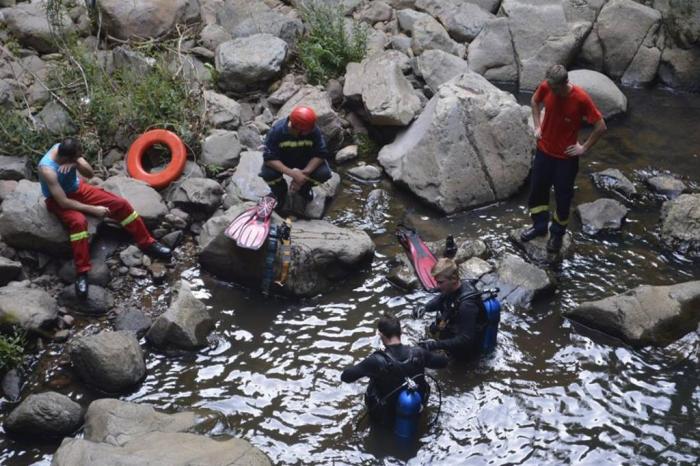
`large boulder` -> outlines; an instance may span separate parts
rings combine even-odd
[[[414,119],[417,113],[421,108],[421,102],[410,83],[404,75],[402,69],[407,63],[408,57],[397,51],[388,51],[365,59],[360,64],[354,63],[348,63],[343,92],[348,99],[361,100],[371,124],[386,126],[406,126]]]
[[[198,0],[130,0],[126,2],[119,0],[101,0],[96,4],[101,13],[103,31],[119,39],[142,39],[160,37],[171,31],[179,24],[186,24],[199,21],[200,12]]]
[[[577,206],[576,210],[581,219],[583,233],[594,235],[602,231],[614,231],[620,229],[629,210],[617,200],[604,198],[593,202],[581,204]]]
[[[521,90],[534,90],[544,78],[547,69],[554,63],[568,64],[572,61],[591,28],[592,22],[574,17],[570,23],[564,1],[556,0],[540,0],[536,2],[529,0],[503,0],[500,12],[508,19],[516,56],[519,62],[519,84]]]
[[[45,0],[39,0],[20,4],[12,8],[3,10],[4,22],[8,29],[12,34],[23,46],[31,48],[42,54],[54,52],[58,50],[58,43],[52,33],[47,17]],[[61,12],[58,21],[64,27],[68,27],[72,26],[72,22],[69,16],[65,12]]]
[[[441,86],[438,93],[431,99],[417,120],[392,143],[382,148],[378,159],[391,178],[404,184],[422,199],[444,212],[449,213],[507,198],[519,190],[528,175],[534,141],[527,122],[529,112],[527,108],[519,105],[513,96],[496,88],[480,75],[470,71]]]
[[[84,439],[94,442],[104,443],[119,447],[142,435],[152,432],[186,432],[194,430],[211,421],[211,416],[206,416],[191,411],[169,414],[156,411],[151,405],[134,403],[108,398],[94,400],[89,406],[85,416]]]
[[[327,290],[335,283],[358,271],[361,266],[373,258],[374,246],[368,234],[357,230],[337,227],[325,221],[295,221],[292,226],[291,241],[291,273],[282,291],[295,296],[312,296]],[[246,209],[251,207],[253,203],[244,203],[233,206],[222,215],[211,218],[204,226],[199,238],[200,254],[199,259],[203,268],[224,279],[241,282],[258,287],[262,279],[265,259],[267,249],[265,245],[257,251],[238,248],[233,241],[224,235],[224,231],[233,220]],[[272,224],[279,225],[283,220],[277,215],[273,213]]]
[[[410,10],[401,10],[396,14],[402,29],[410,31],[411,37],[411,46],[413,53],[417,56],[427,50],[439,49],[459,57],[464,57],[466,49],[465,46],[452,39],[445,28],[435,19],[431,15],[415,12],[418,14],[410,13]],[[411,19],[406,20],[407,16]]]
[[[646,183],[652,191],[658,194],[672,199],[677,197],[688,190],[686,184],[681,180],[671,175],[666,175],[662,174],[660,175],[653,176],[645,180]]]
[[[23,282],[13,282],[8,285],[0,288],[0,323],[17,325],[26,330],[40,332],[44,329],[53,325],[57,317],[58,310],[56,300],[44,290],[30,288]]]
[[[469,65],[466,61],[456,56],[440,50],[429,50],[420,55],[417,60],[418,70],[428,86],[433,92],[437,92],[440,85],[469,70]]]
[[[700,194],[683,194],[676,198],[668,201],[663,204],[661,214],[661,239],[668,246],[682,253],[696,258],[700,258]]]
[[[478,35],[486,24],[496,17],[475,3],[458,0],[416,0],[416,8],[427,12],[438,19],[445,27],[452,38],[459,42],[470,42]]]
[[[304,29],[302,21],[295,15],[288,15],[272,9],[263,0],[225,0],[216,14],[218,23],[234,38],[246,37],[260,33],[270,34],[283,40],[291,46]]]
[[[228,208],[241,201],[256,201],[270,192],[270,189],[266,182],[259,176],[263,162],[263,156],[262,152],[256,151],[247,151],[242,153],[239,163],[226,188],[226,195],[224,198],[224,206]]]
[[[239,155],[242,149],[238,135],[235,131],[230,131],[223,129],[216,129],[209,133],[202,142],[202,149],[200,161],[203,165],[213,167],[220,169],[234,168],[238,162]]]
[[[279,76],[287,56],[288,46],[283,40],[269,34],[257,34],[236,39],[222,43],[217,47],[215,57],[216,69],[219,74],[218,84],[222,89],[232,91],[247,91],[265,87],[271,81]]]
[[[697,92],[700,88],[700,45],[688,50],[668,47],[664,49],[661,59],[658,75],[662,83],[668,86]]]
[[[482,277],[481,282],[483,287],[499,287],[499,299],[517,307],[530,308],[535,300],[553,291],[554,283],[547,272],[513,254],[506,254],[497,261],[495,273]]]
[[[205,304],[194,296],[187,282],[181,281],[177,297],[173,299],[167,311],[157,318],[145,337],[153,344],[159,347],[173,346],[186,349],[199,348],[208,345],[207,336],[214,327],[214,321]]]
[[[0,180],[19,180],[27,178],[30,176],[30,171],[28,165],[28,159],[24,156],[8,156],[0,155]]]
[[[268,466],[272,464],[267,456],[248,442],[242,439],[214,440],[207,437],[188,433],[164,432],[152,432],[138,436],[120,447],[104,443],[98,443],[83,439],[66,438],[54,455],[51,466],[92,466],[96,464],[103,466],[149,465],[176,466],[208,465],[235,466]]]
[[[338,148],[343,138],[343,130],[341,121],[338,115],[333,109],[330,97],[326,91],[313,86],[304,86],[291,96],[279,110],[276,115],[280,118],[288,117],[294,107],[301,105],[308,106],[314,109],[317,117],[317,125],[323,134],[330,152]]]
[[[508,18],[497,18],[487,23],[476,38],[468,46],[468,62],[470,69],[482,75],[490,81],[518,83],[518,64],[516,60],[512,37],[510,30]]]
[[[114,332],[104,331],[94,335],[80,337],[72,341],[69,345],[69,352],[72,365],[83,381],[107,393],[120,393],[134,388],[145,376],[146,368],[142,351],[134,334],[129,332]]]
[[[73,120],[65,108],[57,102],[51,100],[35,117],[36,123],[38,128],[45,130],[57,136],[63,136],[75,132],[77,128]]]
[[[627,98],[611,79],[601,73],[591,70],[574,70],[568,73],[570,82],[584,89],[590,96],[593,101],[605,118],[624,113],[627,111]]]
[[[114,306],[114,300],[111,292],[104,288],[95,284],[89,286],[87,298],[76,295],[75,286],[72,284],[67,286],[63,289],[58,297],[58,304],[80,314],[95,316],[104,315]]]
[[[663,346],[696,329],[700,320],[700,281],[692,281],[668,286],[658,286],[642,285],[618,295],[611,296],[597,301],[585,302],[574,308],[563,311],[567,317],[591,327],[621,338],[635,347],[651,345]]]
[[[152,228],[156,226],[167,212],[167,207],[160,194],[154,189],[144,182],[123,176],[114,176],[107,179],[102,186],[103,189],[126,199],[148,226]]]
[[[83,411],[81,406],[66,396],[55,392],[46,392],[44,393],[30,395],[11,412],[5,421],[4,426],[8,432],[38,436],[60,437],[70,435],[79,429],[82,423]]]
[[[603,72],[614,79],[622,79],[628,69],[631,69],[625,80],[630,84],[644,84],[651,81],[656,73],[660,57],[660,52],[656,46],[656,38],[661,21],[661,12],[632,0],[610,0],[602,9],[598,17],[596,26],[587,40],[584,48],[591,49],[588,53],[593,56],[600,55],[600,62]]]
[[[223,195],[223,189],[217,181],[207,178],[190,178],[185,180],[174,188],[169,195],[168,199],[176,207],[200,219],[203,219],[210,215],[218,208],[221,203]]]
[[[222,94],[209,90],[205,90],[203,94],[204,102],[206,106],[206,111],[207,119],[213,128],[234,129],[238,127],[240,123],[241,106],[234,100]]]

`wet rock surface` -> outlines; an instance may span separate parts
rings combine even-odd
[[[619,230],[622,226],[625,218],[628,213],[628,209],[618,201],[611,199],[599,199],[593,202],[581,204],[577,206],[576,210],[581,219],[583,231],[587,234],[594,235],[602,231],[614,231]]]
[[[5,421],[4,426],[7,431],[16,434],[56,436],[70,435],[81,427],[83,416],[83,408],[67,396],[54,392],[43,393],[30,395],[12,411]]]
[[[663,203],[661,214],[661,239],[668,246],[684,254],[688,254],[692,257],[700,257],[700,194],[683,194],[677,198]]]

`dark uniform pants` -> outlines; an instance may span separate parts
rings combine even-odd
[[[537,149],[534,159],[531,176],[531,187],[528,204],[534,227],[538,232],[545,233],[549,220],[549,202],[550,188],[554,187],[556,207],[550,228],[551,235],[564,235],[569,221],[570,209],[574,193],[574,184],[579,165],[579,157],[573,157],[566,159],[558,159],[547,155]]]
[[[265,165],[263,165],[260,175],[270,187],[273,195],[277,200],[279,206],[283,206],[285,202],[288,189],[288,186],[281,173]],[[308,199],[311,197],[311,189],[313,185],[321,184],[331,178],[331,171],[327,161],[325,161],[310,175],[310,182],[305,183],[302,187],[299,192],[302,196]]]

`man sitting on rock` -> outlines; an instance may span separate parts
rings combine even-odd
[[[267,134],[263,156],[264,162],[260,175],[271,188],[272,194],[277,200],[279,209],[283,208],[286,199],[288,188],[292,193],[297,192],[308,202],[313,198],[312,184],[320,184],[331,178],[331,172],[327,160],[329,156],[324,138],[320,130],[316,125],[316,115],[312,108],[302,106],[294,108],[288,117],[277,121]],[[288,187],[283,175],[291,177],[291,185]]]
[[[100,218],[109,217],[118,222],[133,236],[138,246],[148,254],[161,259],[170,260],[171,250],[158,242],[151,236],[143,221],[125,199],[86,183],[77,176],[78,172],[86,179],[92,178],[94,174],[92,167],[81,155],[80,142],[70,137],[55,145],[43,156],[38,165],[38,171],[42,192],[46,199],[47,209],[59,218],[69,231],[77,279],[75,284],[77,296],[83,298],[87,297],[88,289],[87,273],[91,269],[86,214]]]
[[[584,90],[568,82],[568,73],[564,65],[553,65],[547,71],[546,78],[538,87],[531,100],[532,113],[537,143],[537,148],[532,167],[531,178],[531,188],[528,205],[534,225],[521,233],[521,241],[528,242],[538,236],[546,236],[549,219],[549,201],[550,189],[554,185],[556,208],[550,228],[550,237],[547,243],[547,251],[551,253],[559,253],[569,219],[570,208],[574,193],[574,182],[579,168],[579,157],[587,153],[598,140],[606,129],[605,121],[588,94]],[[583,144],[578,143],[578,134],[583,117],[595,128]],[[546,110],[541,121],[541,105]]]

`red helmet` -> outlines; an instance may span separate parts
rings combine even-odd
[[[307,134],[312,131],[316,122],[316,114],[312,108],[304,106],[300,106],[294,108],[291,112],[289,118],[293,128]]]

